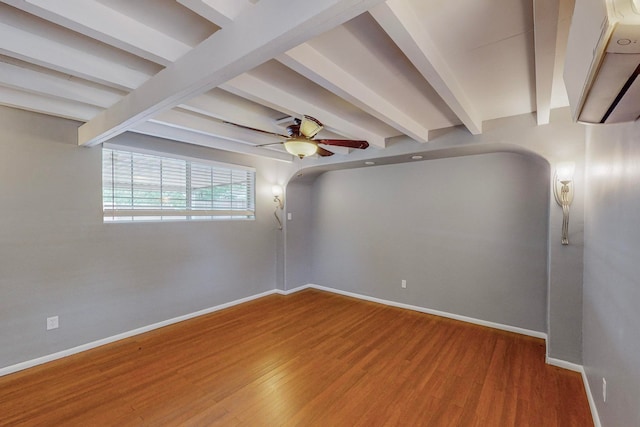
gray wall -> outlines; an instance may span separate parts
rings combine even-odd
[[[230,222],[158,224],[103,224],[101,218],[99,150],[75,147],[77,123],[7,108],[0,108],[0,201],[4,210],[0,215],[0,368],[255,293],[276,288],[288,289],[314,281],[312,218],[313,174],[307,173],[311,158],[291,165],[139,136],[130,143],[176,153],[254,166],[258,169],[258,219],[254,222]],[[573,248],[570,252],[559,246],[560,210],[548,196],[544,206],[549,206],[549,310],[550,355],[580,363],[582,290],[581,199],[584,185],[577,185],[570,227]],[[553,112],[551,125],[537,126],[534,116],[527,115],[484,123],[486,132],[476,137],[455,128],[428,143],[394,142],[385,152],[402,156],[409,152],[477,147],[495,150],[502,146],[520,146],[536,152],[551,162],[581,158],[583,127],[571,123],[565,111]],[[304,177],[288,184],[285,202],[294,219],[285,222],[286,240],[274,224],[271,184],[284,183],[297,167],[305,167]],[[45,333],[44,318],[60,314],[61,329]],[[404,268],[388,280],[397,285]],[[377,196],[377,189],[369,186],[363,190]],[[351,153],[347,158],[358,162],[358,153]],[[390,219],[404,218],[400,209]],[[414,292],[412,278],[406,292]],[[384,170],[377,166],[367,173]],[[172,248],[163,247],[170,240]],[[446,309],[446,304],[433,308]],[[335,181],[335,189],[343,184]]]
[[[311,259],[312,255],[311,248],[311,229],[310,229],[312,214],[311,193],[310,189],[313,182],[305,177],[291,182],[287,185],[286,194],[286,212],[291,215],[291,220],[287,220],[285,215],[284,225],[286,233],[285,254],[285,268],[286,274],[285,289],[289,290],[310,283],[311,271]]]
[[[374,148],[367,150],[357,150],[342,158],[305,159],[303,173],[318,172],[346,168],[363,167],[364,160],[374,160],[379,164],[383,163],[406,162],[411,154],[420,154],[429,159],[504,151],[534,153],[548,161],[551,166],[550,179],[557,162],[572,161],[576,162],[575,189],[575,198],[571,208],[571,217],[569,225],[570,246],[560,245],[560,232],[563,212],[549,192],[548,264],[547,350],[550,357],[578,364],[582,364],[582,284],[583,262],[584,174],[584,164],[585,126],[572,122],[568,108],[551,110],[551,123],[543,126],[537,125],[535,114],[526,114],[483,122],[483,134],[474,136],[461,127],[435,132],[428,144],[419,144],[407,138],[395,138],[381,155]],[[301,239],[288,233],[285,239]]]
[[[320,176],[313,185],[311,283],[542,332],[546,332],[547,294],[547,249],[549,194],[549,166],[537,157],[510,153],[489,154],[329,172]],[[401,279],[407,279],[407,289],[401,289]]]
[[[640,394],[640,143],[640,121],[632,124],[599,126],[590,128],[587,137],[587,169],[588,189],[585,224],[583,336],[583,359],[590,386],[603,425],[609,427],[640,426],[640,406],[637,401]],[[602,377],[607,380],[607,402],[602,401]]]
[[[274,205],[270,186],[282,176],[288,176],[286,164],[134,135],[125,135],[121,141],[186,155],[257,167],[257,219],[253,221],[225,221],[125,224],[103,224],[101,198],[101,148],[79,148],[75,142],[78,123],[3,107],[0,111],[0,279],[0,368],[230,301],[274,289],[277,281],[276,258],[279,232],[272,214]],[[60,315],[60,329],[45,331],[45,317]]]

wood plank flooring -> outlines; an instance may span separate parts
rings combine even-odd
[[[593,425],[580,374],[546,365],[542,340],[313,290],[307,290],[287,296],[273,295],[0,378],[0,426],[46,426],[338,426],[589,426]]]

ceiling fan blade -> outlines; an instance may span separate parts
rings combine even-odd
[[[351,140],[329,139],[322,139],[320,140],[315,140],[315,142],[326,145],[340,146],[344,147],[360,149],[366,149],[369,145],[367,141],[359,140]]]
[[[301,134],[307,138],[311,139],[319,132],[324,128],[323,124],[312,116],[304,115],[299,128]]]
[[[283,142],[276,142],[274,143],[267,143],[263,144],[255,145],[255,147],[263,147],[267,146],[283,144]]]
[[[334,155],[334,153],[330,151],[318,146],[317,154],[324,157],[326,156],[330,156]]]
[[[225,124],[231,125],[244,129],[249,130],[266,134],[270,135],[284,138],[288,138],[288,136],[280,134],[273,132],[265,131],[261,129],[251,127],[231,122],[225,121],[222,122]]]

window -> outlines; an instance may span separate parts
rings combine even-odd
[[[255,219],[255,173],[253,169],[240,166],[193,160],[179,157],[168,157],[142,152],[117,149],[106,146],[103,150],[103,213],[105,222],[117,221],[227,219]]]

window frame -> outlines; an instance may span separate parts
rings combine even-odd
[[[256,174],[255,168],[251,167],[170,153],[110,143],[104,143],[101,149],[101,183],[103,223],[112,223],[167,222],[238,220],[255,220],[256,208]],[[150,209],[134,208],[112,208],[115,204],[115,185],[111,183],[111,204],[105,203],[105,190],[110,187],[105,187],[105,150],[111,150],[122,152],[155,157],[161,159],[181,161],[185,162],[185,209],[155,207]],[[214,173],[213,168],[230,172],[230,185],[233,185],[233,173],[248,173],[246,183],[248,189],[247,200],[243,209],[221,209],[217,208],[205,209],[193,208],[192,191],[193,193],[193,164],[210,168],[210,173]],[[131,192],[132,190],[131,205],[134,206],[136,200],[133,196],[135,188],[132,174]],[[154,183],[161,191],[160,197],[162,197],[162,171],[159,182]],[[226,202],[233,204],[234,200],[230,199]],[[213,194],[210,203],[214,204]]]

